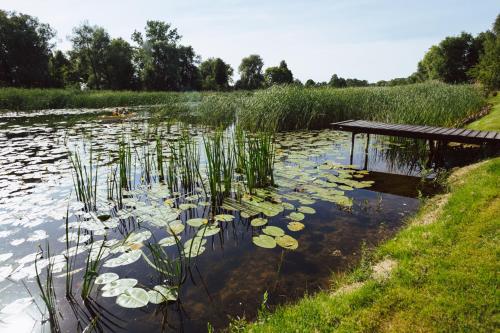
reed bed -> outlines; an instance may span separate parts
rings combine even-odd
[[[328,87],[322,88],[306,88],[294,86],[278,86],[256,92],[251,98],[245,99],[244,105],[238,115],[238,122],[247,129],[254,130],[272,129],[283,130],[328,128],[330,123],[351,119],[362,119],[393,123],[415,124],[441,126],[460,126],[462,121],[469,116],[480,111],[486,103],[479,89],[470,85],[449,85],[437,82],[430,82],[412,85],[389,87],[374,87],[337,89]]]

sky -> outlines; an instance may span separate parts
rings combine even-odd
[[[85,21],[102,26],[114,37],[121,37],[130,41],[130,36],[134,30],[142,31],[147,20],[160,20],[171,23],[183,37],[182,44],[191,45],[202,58],[219,57],[232,65],[236,72],[242,58],[251,54],[258,54],[263,58],[265,67],[276,66],[284,58],[296,78],[303,80],[328,81],[334,72],[342,77],[364,79],[373,82],[399,77],[406,77],[415,71],[418,62],[429,48],[447,36],[457,35],[464,31],[474,34],[490,29],[495,18],[500,12],[500,3],[496,0],[329,0],[311,0],[307,1],[285,0],[274,1],[206,0],[141,0],[0,0],[0,9],[24,13],[38,17],[41,22],[48,23],[57,31],[57,49],[68,50],[71,46],[68,37],[74,27]]]

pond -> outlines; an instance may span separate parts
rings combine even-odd
[[[365,247],[371,247],[392,236],[419,207],[419,195],[431,195],[437,189],[437,170],[470,163],[482,157],[484,152],[474,147],[447,147],[440,156],[429,157],[423,142],[373,136],[366,147],[366,136],[358,135],[353,148],[350,133],[325,130],[278,133],[267,143],[231,126],[223,131],[151,117],[144,109],[125,119],[110,116],[110,110],[59,110],[30,113],[2,113],[0,119],[0,330],[22,332],[46,330],[51,322],[67,332],[83,331],[87,327],[100,331],[138,332],[142,331],[205,332],[209,326],[219,330],[237,318],[254,319],[262,306],[270,308],[296,300],[305,294],[328,288],[333,272],[344,272],[357,263]],[[40,295],[37,277],[43,287],[52,282],[55,295],[49,290],[48,299],[54,300],[57,324],[51,318]],[[243,154],[243,164],[256,163],[251,175],[240,165],[239,154]],[[211,185],[214,167],[224,184]],[[272,186],[259,187],[259,178],[273,182]],[[250,177],[257,178],[250,195]],[[246,143],[238,147],[238,134]],[[230,169],[229,184],[224,172]],[[269,160],[257,163],[265,155]]]

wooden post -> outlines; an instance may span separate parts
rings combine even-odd
[[[351,146],[350,159],[350,163],[352,166],[353,162],[353,156],[355,140],[355,134],[353,131],[352,133]]]
[[[365,158],[364,169],[367,170],[368,162],[369,145],[370,138],[370,134],[368,132],[367,135],[365,150]]]

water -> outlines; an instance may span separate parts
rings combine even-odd
[[[40,310],[29,299],[31,291],[39,308],[44,309],[34,280],[36,273],[34,263],[37,253],[49,243],[51,255],[59,259],[55,280],[61,328],[70,332],[83,330],[97,313],[100,319],[94,322],[98,330],[127,332],[150,331],[168,331],[205,332],[208,323],[217,329],[226,327],[231,320],[238,318],[254,319],[267,291],[269,297],[267,307],[294,301],[304,295],[328,287],[332,273],[345,271],[360,259],[362,244],[373,246],[393,235],[407,218],[419,208],[418,193],[432,193],[436,188],[421,181],[422,167],[449,167],[469,163],[481,157],[483,153],[480,149],[455,147],[430,160],[422,142],[372,136],[365,155],[366,136],[358,135],[353,149],[351,149],[351,134],[327,130],[319,131],[281,133],[277,135],[277,153],[275,173],[277,188],[264,196],[271,197],[273,209],[279,200],[295,207],[312,207],[316,213],[303,215],[304,230],[291,231],[287,228],[292,210],[284,209],[275,216],[268,216],[269,225],[278,226],[298,241],[298,248],[292,251],[281,248],[265,249],[253,244],[252,237],[262,234],[262,227],[255,228],[238,212],[223,211],[235,216],[234,222],[219,222],[220,232],[206,239],[205,251],[193,260],[178,291],[178,301],[129,309],[118,306],[115,297],[102,297],[101,286],[95,286],[89,301],[83,303],[79,297],[83,270],[74,273],[75,302],[69,302],[64,298],[65,282],[64,272],[65,222],[67,210],[70,224],[96,220],[94,216],[84,212],[75,197],[68,150],[82,154],[84,162],[92,146],[94,160],[100,160],[98,185],[105,193],[106,178],[116,155],[117,143],[123,135],[136,145],[139,156],[144,152],[144,133],[159,128],[164,134],[166,143],[178,140],[181,125],[164,122],[152,122],[144,112],[123,121],[109,117],[109,111],[88,110],[82,114],[72,111],[3,114],[0,124],[0,309],[18,299],[27,298],[26,306],[0,315],[1,332],[42,330]],[[147,245],[169,236],[165,226],[149,212],[164,206],[163,202],[168,196],[164,187],[140,185],[143,166],[135,162],[136,190],[130,192],[131,201],[146,207],[141,214],[137,210],[117,210],[100,191],[97,214],[111,214],[110,228],[82,229],[82,236],[90,238],[85,244],[91,246],[91,240],[123,240],[131,233],[152,233],[149,239],[129,245],[128,252],[140,251],[151,258]],[[150,291],[155,285],[171,284],[141,257],[131,264],[112,268],[104,267],[99,272],[115,272],[122,278],[137,278],[139,288]],[[196,207],[181,211],[178,218],[184,223],[191,218],[206,217],[209,209],[199,188],[190,199],[177,199],[174,204],[195,203]],[[84,268],[88,251],[83,246],[75,257],[74,269]],[[194,140],[201,143],[201,136],[208,130],[190,125],[188,130]],[[198,229],[188,226],[179,235],[183,242],[193,237]],[[163,248],[173,259],[178,252],[175,246]],[[103,262],[121,255],[118,251],[105,258]],[[336,179],[341,182],[334,185],[327,179]]]

